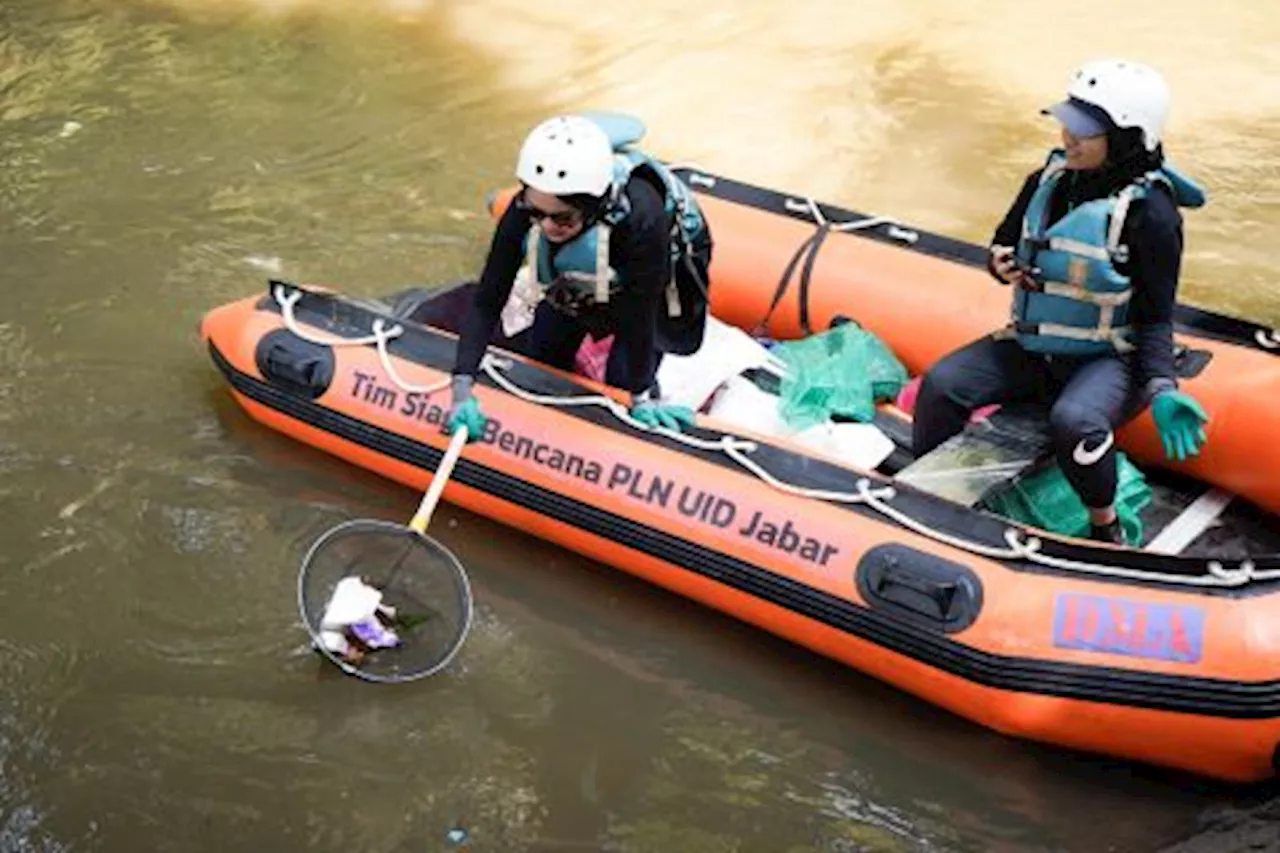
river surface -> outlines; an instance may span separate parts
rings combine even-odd
[[[337,0],[2,0],[0,25],[0,851],[482,851],[779,851],[1151,851],[1188,833],[1198,812],[1229,795],[1208,784],[1012,741],[972,726],[856,674],[622,575],[448,506],[432,527],[471,571],[478,623],[449,673],[408,687],[375,687],[336,676],[306,651],[292,597],[298,561],[313,538],[344,517],[409,518],[418,497],[254,425],[231,401],[195,336],[201,313],[283,276],[367,295],[474,275],[489,241],[484,194],[506,183],[527,128],[558,108],[609,107],[643,115],[659,156],[983,242],[1057,131],[1036,110],[1058,96],[1074,64],[1093,54],[1126,54],[1161,67],[1176,95],[1167,148],[1174,162],[1209,186],[1212,204],[1187,216],[1184,300],[1279,325],[1280,201],[1280,7],[1251,0],[1044,3],[934,0],[561,2]]]

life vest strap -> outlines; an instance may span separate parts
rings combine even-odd
[[[1111,261],[1111,254],[1107,248],[1096,246],[1074,239],[1062,237],[1049,237],[1047,241],[1047,249],[1054,251],[1059,251],[1103,262]]]
[[[610,239],[612,228],[603,222],[596,226],[598,230],[596,247],[597,251],[595,268],[596,272],[595,281],[595,300],[597,304],[606,304],[609,299],[610,286],[613,278],[613,271],[609,265],[609,259]]]
[[[1132,296],[1132,290],[1128,289],[1123,291],[1111,292],[1092,291],[1080,285],[1063,282],[1049,281],[1042,284],[1042,292],[1048,295],[1063,297],[1104,307],[1115,307],[1128,303]]]
[[[1065,338],[1072,340],[1091,342],[1106,342],[1111,344],[1119,354],[1133,351],[1134,347],[1127,338],[1131,326],[1111,326],[1112,309],[1102,308],[1103,316],[1097,328],[1084,328],[1051,323],[1032,324],[1022,323],[1014,324],[1012,331],[1018,334]]]

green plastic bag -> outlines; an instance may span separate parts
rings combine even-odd
[[[852,322],[844,322],[825,332],[802,339],[778,344],[773,351],[786,363],[788,375],[782,379],[780,391],[780,414],[789,426],[801,429],[825,422],[835,414],[864,423],[873,420],[877,403],[894,399],[909,379],[906,368],[879,338]]]
[[[986,499],[985,504],[989,510],[1005,517],[1049,531],[1085,539],[1090,533],[1089,512],[1056,463],[1032,476],[1014,483],[1011,487]],[[1116,506],[1126,543],[1135,546],[1142,542],[1143,524],[1139,514],[1152,500],[1152,491],[1143,473],[1122,452],[1117,452],[1118,479]]]

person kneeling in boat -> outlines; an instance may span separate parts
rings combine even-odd
[[[553,367],[572,371],[577,351],[588,334],[595,340],[614,334],[604,381],[632,393],[631,417],[645,425],[677,430],[694,422],[688,407],[667,405],[658,398],[655,377],[663,351],[688,356],[701,346],[706,324],[711,236],[690,190],[662,164],[630,146],[644,131],[638,121],[621,116],[563,115],[537,125],[523,143],[515,170],[522,187],[498,222],[470,310],[460,330],[446,433],[465,423],[471,439],[480,437],[486,421],[471,390],[485,348],[500,318],[508,338],[529,328],[528,355]]]
[[[369,652],[400,646],[400,639],[393,627],[396,617],[396,609],[383,603],[381,591],[357,577],[345,577],[337,584],[322,616],[319,628],[319,642],[326,650],[339,656],[348,663],[359,664]]]
[[[1010,400],[1051,403],[1049,415],[1059,466],[1089,511],[1093,539],[1124,544],[1114,504],[1118,480],[1113,431],[1150,405],[1167,457],[1181,460],[1200,451],[1208,418],[1194,399],[1178,390],[1174,367],[1173,317],[1183,245],[1181,206],[1199,208],[1205,201],[1204,191],[1165,162],[1161,138],[1171,100],[1164,80],[1153,68],[1131,62],[1100,59],[1083,65],[1071,79],[1065,100],[1041,112],[1060,121],[1063,147],[1052,151],[1045,166],[1032,173],[992,239],[988,268],[997,281],[1014,286],[1012,324],[1007,328],[968,345],[942,359],[924,376],[914,417],[913,451],[922,456],[961,430],[973,409]]]

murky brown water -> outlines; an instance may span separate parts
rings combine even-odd
[[[1147,851],[1182,833],[1221,791],[1026,745],[989,734],[738,624],[450,507],[437,514],[441,537],[472,571],[479,621],[455,670],[426,684],[382,689],[331,676],[304,650],[292,603],[297,559],[318,533],[345,516],[409,517],[417,497],[258,428],[230,403],[193,331],[207,308],[258,289],[272,272],[367,294],[473,274],[489,237],[482,197],[507,179],[522,132],[557,106],[612,106],[645,115],[657,154],[982,240],[1054,132],[1034,115],[1084,54],[1123,52],[1160,64],[1176,90],[1170,152],[1216,194],[1210,208],[1188,215],[1188,299],[1280,323],[1273,230],[1280,226],[1279,12],[1250,0],[1201,4],[1076,2],[1054,22],[1031,3],[646,1],[633,10],[602,3],[428,2],[4,0],[0,12],[0,504],[0,851],[443,850],[450,827],[465,827],[474,851]]]

